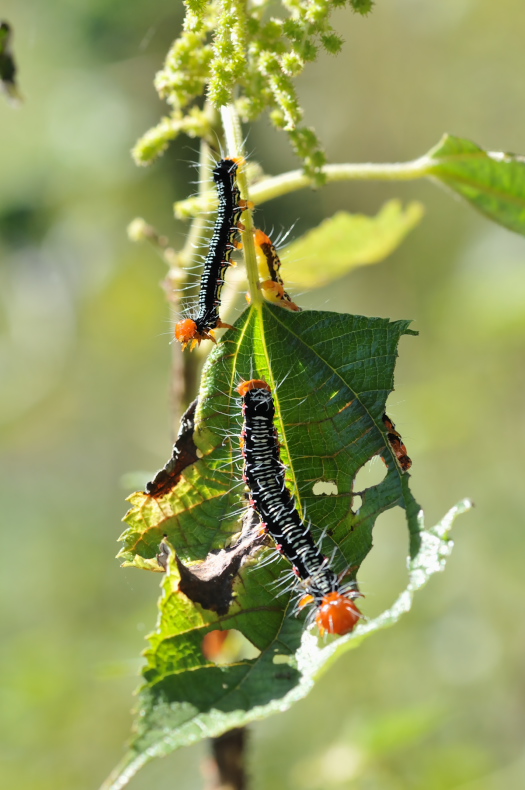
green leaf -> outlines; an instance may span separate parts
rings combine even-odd
[[[309,692],[321,671],[340,654],[360,643],[368,634],[394,623],[410,607],[413,594],[435,572],[441,570],[451,547],[447,534],[454,516],[469,506],[466,502],[454,508],[434,530],[425,530],[420,509],[408,488],[409,475],[401,470],[386,437],[382,417],[392,383],[399,337],[410,332],[408,322],[313,311],[294,313],[267,304],[247,310],[208,357],[195,418],[194,438],[199,459],[181,471],[174,489],[156,498],[142,494],[133,495],[121,557],[151,569],[163,534],[167,535],[173,551],[163,580],[157,627],[149,639],[134,738],[126,758],[102,787],[113,790],[123,787],[145,762],[182,746],[287,708]],[[372,531],[377,515],[397,505],[405,509],[408,529],[410,583],[391,609],[342,638],[320,639],[312,629],[305,630],[304,620],[293,616],[293,596],[290,589],[279,595],[278,584],[291,566],[281,557],[269,564],[258,561],[277,555],[266,547],[242,566],[234,584],[235,600],[223,615],[197,605],[179,589],[180,564],[205,560],[209,551],[224,548],[232,534],[239,531],[238,512],[247,510],[240,481],[239,443],[242,415],[234,389],[239,380],[263,376],[274,388],[281,454],[289,469],[289,484],[328,556],[333,556],[335,570],[349,569],[355,574],[372,546]],[[201,643],[205,634],[216,629],[236,629],[260,651],[258,657],[218,666],[204,656]],[[357,495],[352,486],[359,468],[379,453],[385,462],[385,479]],[[319,480],[336,481],[337,495],[313,495],[313,485]]]
[[[430,162],[425,168],[426,174],[437,178],[444,184],[467,200],[481,212],[494,221],[518,233],[525,235],[525,158],[511,153],[487,152],[471,141],[449,135],[445,135],[435,148],[426,155]]]
[[[309,288],[324,285],[346,274],[356,267],[381,262],[398,247],[406,236],[420,221],[424,212],[422,204],[413,201],[403,209],[400,200],[387,201],[375,217],[341,211],[287,247],[282,256],[283,276],[287,283]]]

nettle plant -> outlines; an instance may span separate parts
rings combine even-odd
[[[147,648],[134,735],[129,751],[103,787],[122,788],[145,762],[187,744],[222,734],[279,711],[305,696],[330,662],[374,632],[395,623],[410,608],[414,592],[444,566],[452,546],[448,535],[455,516],[471,506],[467,499],[452,508],[434,528],[425,527],[422,510],[410,492],[407,451],[385,411],[393,380],[399,338],[411,332],[408,321],[299,309],[284,290],[283,278],[304,289],[326,284],[356,267],[384,259],[420,219],[422,206],[391,201],[373,218],[340,212],[287,247],[280,273],[272,242],[254,226],[254,207],[295,190],[336,180],[369,179],[403,180],[425,178],[441,183],[498,223],[525,234],[525,165],[518,156],[485,152],[472,142],[447,135],[426,155],[403,164],[328,164],[315,131],[304,124],[293,81],[322,48],[336,54],[343,42],[330,25],[331,10],[344,6],[365,15],[373,4],[368,0],[257,0],[187,0],[184,26],[155,82],[171,113],[137,143],[133,154],[139,165],[151,163],[181,133],[201,139],[199,194],[175,205],[176,216],[192,220],[186,244],[179,252],[141,219],[130,224],[130,237],[155,243],[170,266],[165,289],[178,310],[196,266],[211,265],[205,243],[217,244],[218,220],[227,210],[212,181],[213,166],[225,158],[233,167],[229,186],[236,207],[213,283],[205,285],[220,322],[226,323],[232,311],[232,292],[248,290],[249,303],[234,324],[215,339],[213,320],[179,340],[200,347],[192,352],[177,345],[174,360],[174,382],[180,414],[186,406],[173,456],[143,492],[132,494],[120,555],[125,565],[163,573],[158,619]],[[409,549],[409,584],[391,608],[374,619],[363,619],[343,635],[324,635],[297,605],[297,596],[309,587],[306,579],[290,581],[290,557],[278,555],[273,539],[262,531],[258,512],[248,503],[243,479],[240,436],[243,422],[239,384],[253,379],[265,382],[275,400],[275,423],[287,484],[303,524],[327,558],[326,563],[353,597],[358,590],[359,568],[371,549],[374,523],[380,514],[397,506],[405,511]],[[274,126],[286,133],[304,169],[269,177],[252,155],[246,160],[241,122],[251,122],[267,110]],[[376,455],[385,463],[385,478],[378,484],[356,492],[356,473]],[[229,256],[242,246],[243,265],[226,273]],[[230,297],[219,304],[220,278],[231,284]],[[197,372],[207,351],[199,386]],[[195,309],[180,322],[194,321]]]

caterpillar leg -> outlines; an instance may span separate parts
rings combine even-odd
[[[234,326],[227,323],[223,322],[219,319],[218,323],[217,324],[217,328],[234,329],[236,328]]]
[[[313,595],[309,594],[305,594],[300,600],[298,604],[298,609],[301,610],[305,607],[309,605],[314,603],[315,600]]]

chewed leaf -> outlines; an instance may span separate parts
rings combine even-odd
[[[409,476],[399,465],[382,418],[392,385],[398,340],[409,332],[408,322],[313,311],[293,313],[266,304],[246,311],[210,355],[203,375],[193,432],[197,460],[179,468],[172,490],[133,496],[122,556],[137,566],[158,570],[153,558],[164,545],[159,562],[167,567],[156,630],[150,637],[139,700],[136,733],[128,756],[103,787],[113,790],[124,786],[141,765],[176,748],[285,709],[308,693],[321,669],[341,652],[357,644],[369,633],[394,622],[409,608],[413,591],[442,567],[449,548],[448,529],[456,509],[434,530],[425,531],[420,510],[409,489]],[[234,390],[240,379],[265,378],[274,393],[282,458],[288,466],[288,483],[325,554],[333,558],[333,569],[359,581],[359,567],[372,547],[372,531],[377,516],[395,505],[405,509],[411,573],[409,587],[392,609],[344,637],[327,642],[305,627],[304,617],[296,617],[289,564],[271,549],[256,520],[238,515],[247,512],[242,484],[238,442],[243,416]],[[233,663],[215,664],[202,646],[207,633],[235,628],[256,650],[256,657],[240,655]],[[353,488],[357,471],[376,455],[382,456],[387,474],[381,482],[357,493]],[[331,480],[337,488],[324,495],[315,483]]]
[[[305,631],[297,645],[297,633],[293,638],[296,648],[295,656],[290,653],[288,644],[290,633],[286,625],[293,627],[293,620],[284,621],[282,635],[260,665],[255,661],[243,661],[226,668],[208,666],[209,677],[204,678],[202,672],[196,672],[202,693],[198,695],[184,685],[198,666],[184,666],[183,644],[176,645],[169,630],[174,624],[174,610],[178,629],[184,624],[188,630],[185,642],[190,644],[191,636],[205,628],[210,619],[190,608],[177,590],[178,576],[173,559],[162,585],[163,593],[159,603],[160,615],[157,631],[152,637],[152,649],[147,653],[149,660],[164,653],[165,657],[178,655],[178,673],[169,672],[169,664],[165,661],[166,674],[156,685],[148,684],[141,692],[135,738],[126,756],[103,785],[100,790],[121,790],[147,761],[207,737],[214,737],[230,729],[287,709],[310,692],[320,674],[343,653],[357,646],[372,633],[395,624],[411,607],[415,592],[426,584],[433,574],[443,570],[453,547],[449,536],[454,518],[472,507],[469,500],[463,500],[450,510],[434,528],[425,529],[422,510],[418,515],[420,542],[419,552],[408,560],[409,582],[392,607],[374,619],[358,626],[352,633],[324,644],[311,631]],[[275,683],[273,698],[265,700],[260,688],[269,688]],[[246,706],[251,692],[254,705]]]
[[[406,236],[420,221],[424,212],[423,205],[414,201],[403,208],[400,201],[395,199],[387,202],[375,217],[341,211],[323,222],[317,227],[295,242],[289,245],[282,254],[283,276],[287,283],[309,288],[326,284],[346,274],[356,267],[381,262],[398,247]]]
[[[393,390],[393,376],[399,338],[409,331],[409,322],[315,311],[290,314],[266,304],[260,309],[248,309],[211,354],[204,373],[194,425],[195,461],[180,470],[172,489],[134,494],[129,498],[133,506],[126,517],[129,526],[122,538],[124,546],[120,556],[131,562],[136,554],[147,559],[155,558],[162,535],[167,534],[183,563],[203,560],[210,551],[223,548],[227,538],[240,530],[238,518],[243,502],[239,438],[243,419],[235,386],[241,380],[257,376],[268,380],[275,392],[283,459],[289,466],[289,479],[299,504],[320,533],[328,526],[328,546],[344,542],[344,563],[357,568],[371,548],[371,527],[377,514],[399,503],[407,508],[412,534],[417,534],[416,507],[386,435],[386,429],[382,419],[388,394]],[[388,472],[382,483],[363,492],[359,511],[353,512],[353,481],[359,469],[372,457],[379,454],[384,458]],[[338,496],[315,496],[312,490],[316,481],[331,480],[337,483]]]
[[[435,148],[428,153],[425,169],[427,175],[433,176],[467,200],[477,209],[494,221],[518,233],[525,235],[525,157],[503,152],[487,152],[471,141],[449,135],[445,135]]]

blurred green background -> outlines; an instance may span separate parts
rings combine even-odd
[[[171,203],[194,191],[196,142],[180,139],[152,169],[138,170],[128,156],[132,144],[164,111],[151,82],[181,24],[183,4],[166,0],[3,1],[1,15],[13,24],[24,106],[16,110],[0,102],[0,332],[2,471],[0,476],[2,525],[0,684],[0,786],[20,790],[93,790],[119,759],[131,726],[130,707],[145,633],[154,626],[158,576],[120,568],[114,558],[127,493],[121,482],[125,473],[159,468],[171,452],[169,403],[170,313],[159,285],[165,267],[152,251],[127,242],[125,225],[140,214],[181,246],[185,227],[172,219]],[[413,459],[413,489],[432,524],[463,495],[471,496],[478,507],[455,527],[456,547],[446,571],[417,596],[414,610],[395,628],[375,636],[325,674],[310,697],[289,712],[251,727],[250,766],[255,790],[354,790],[516,790],[525,786],[525,670],[523,470],[525,359],[525,240],[492,224],[430,183],[338,184],[316,193],[303,191],[262,207],[257,220],[265,229],[295,227],[293,237],[340,209],[375,213],[388,197],[419,198],[428,206],[425,221],[387,262],[357,271],[336,284],[300,298],[302,306],[413,319],[420,338],[404,338],[390,411]],[[369,19],[338,11],[334,21],[347,41],[342,54],[308,67],[299,85],[308,121],[315,124],[332,161],[397,161],[423,154],[447,131],[473,140],[488,149],[525,152],[525,6],[518,0],[379,0]],[[405,583],[406,536],[401,513],[379,518],[374,549],[361,573],[368,614],[389,604]],[[149,765],[132,783],[134,790],[200,789],[205,743]],[[286,144],[263,119],[249,131],[248,148],[270,174],[298,166]]]

